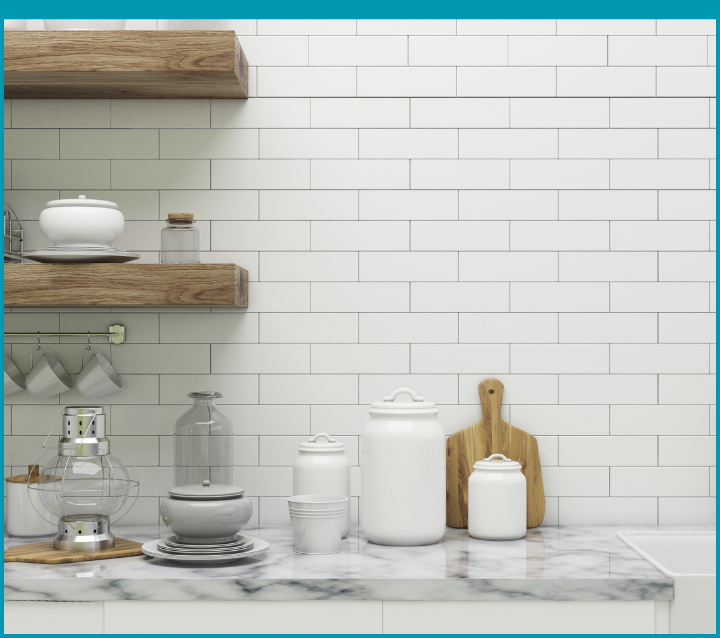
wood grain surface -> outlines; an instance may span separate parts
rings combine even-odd
[[[21,545],[15,545],[8,548],[5,553],[4,562],[16,562],[54,564],[70,563],[136,556],[142,555],[142,543],[116,537],[114,547],[110,549],[91,552],[73,552],[53,549],[53,540]]]
[[[100,263],[96,264],[4,264],[5,306],[225,306],[248,307],[248,272],[236,264],[122,264]]]
[[[474,463],[496,453],[500,453],[511,459],[520,463],[527,482],[527,528],[538,527],[543,521],[545,509],[545,499],[538,446],[535,437],[503,421],[500,416],[504,385],[496,379],[486,379],[478,386],[482,408],[482,419],[473,425],[450,436],[447,441],[447,488],[446,523],[451,528],[468,528],[468,482]]]
[[[5,32],[4,57],[5,98],[248,98],[248,63],[234,31],[184,31],[31,31]]]

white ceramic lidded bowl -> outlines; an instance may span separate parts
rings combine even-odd
[[[51,200],[40,214],[39,220],[40,228],[44,235],[57,246],[68,247],[109,247],[124,231],[124,217],[117,204],[110,201],[87,199],[83,194],[76,199]]]
[[[174,532],[179,542],[191,544],[213,544],[233,541],[252,516],[252,502],[244,496],[244,490],[235,486],[214,484],[206,480],[200,485],[190,485],[175,487],[169,490],[167,498],[162,499],[160,506],[161,519]]]

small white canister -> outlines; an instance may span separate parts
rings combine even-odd
[[[321,433],[314,436],[299,446],[299,454],[296,458],[293,465],[293,496],[326,494],[331,493],[348,497],[348,504],[342,530],[342,538],[346,538],[350,530],[350,463],[345,453],[345,446],[325,433]]]
[[[525,537],[527,517],[526,508],[527,498],[525,477],[522,473],[520,464],[500,454],[494,454],[474,464],[474,470],[469,479],[468,494],[468,531],[472,537],[484,540],[516,540]]]
[[[32,538],[54,535],[58,533],[57,518],[45,509],[40,500],[40,491],[35,489],[29,489],[28,483],[37,483],[40,479],[38,465],[30,465],[28,469],[29,474],[13,476],[6,478],[7,490],[7,502],[6,525],[8,536],[22,538]]]

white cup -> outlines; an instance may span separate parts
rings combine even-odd
[[[4,381],[4,395],[8,396],[25,389],[25,379],[13,361],[5,354]]]
[[[295,552],[306,554],[332,554],[340,551],[347,506],[349,500],[347,496],[325,495],[297,495],[288,498],[289,509],[293,532]]]
[[[31,394],[37,398],[42,399],[68,391],[72,389],[72,382],[70,376],[60,362],[52,355],[46,353],[38,346],[33,352],[31,356],[31,363],[32,369],[25,378],[26,387]],[[34,365],[32,359],[38,350],[44,354],[36,366]]]
[[[76,379],[76,387],[87,399],[96,399],[117,392],[123,388],[123,384],[121,378],[109,362],[102,354],[94,353],[94,356],[89,360],[88,364],[83,366]]]

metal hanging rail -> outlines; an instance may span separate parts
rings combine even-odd
[[[32,332],[14,333],[4,332],[6,337],[40,337],[58,336],[101,337],[108,337],[110,344],[122,344],[125,340],[125,326],[121,325],[113,325],[109,327],[108,332]]]

